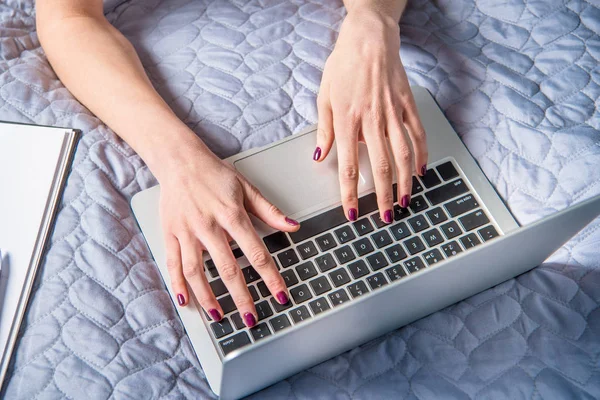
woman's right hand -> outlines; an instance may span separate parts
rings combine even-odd
[[[282,214],[280,210],[265,199],[260,192],[229,164],[219,159],[198,139],[181,146],[181,151],[176,159],[164,160],[157,175],[161,188],[160,213],[167,255],[166,263],[170,276],[172,288],[180,305],[185,306],[189,301],[188,284],[200,305],[214,320],[219,321],[225,314],[212,291],[204,271],[203,254],[206,250],[213,260],[221,278],[232,297],[246,325],[252,328],[258,321],[256,310],[241,270],[229,246],[229,238],[234,239],[254,268],[262,278],[275,299],[281,304],[288,303],[289,295],[286,285],[265,245],[254,229],[248,214],[252,214],[277,230],[291,232],[299,230],[299,224]]]

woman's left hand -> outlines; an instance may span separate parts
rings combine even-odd
[[[397,175],[398,202],[403,207],[409,207],[412,188],[413,168],[420,175],[425,174],[428,155],[426,137],[399,53],[400,45],[399,25],[395,18],[370,6],[356,5],[350,9],[342,25],[336,45],[325,65],[317,103],[319,118],[318,124],[317,145],[313,158],[317,161],[326,159],[335,138],[337,145],[340,183],[343,207],[349,220],[356,220],[359,215],[357,189],[359,172],[358,157],[358,140],[366,143],[372,168],[381,220],[388,223],[393,222],[393,173]],[[393,161],[389,155],[390,147],[393,155]]]

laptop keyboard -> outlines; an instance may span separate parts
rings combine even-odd
[[[291,299],[286,305],[280,305],[270,294],[266,286],[239,249],[234,250],[255,304],[258,316],[258,324],[250,329],[245,326],[211,259],[205,263],[210,285],[225,313],[223,320],[209,325],[223,355],[286,329],[385,286],[499,236],[498,232],[452,162],[448,161],[428,170],[425,177],[413,177],[412,202],[406,210],[394,204],[394,222],[386,225],[379,219],[375,192],[359,198],[359,210],[363,216],[357,222],[348,222],[341,206],[301,222],[300,230],[293,233],[276,232],[262,239],[273,256],[289,289]]]

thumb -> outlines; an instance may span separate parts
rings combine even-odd
[[[328,98],[324,99],[324,95],[320,94],[317,100],[318,112],[317,143],[315,151],[313,155],[313,159],[318,162],[323,161],[327,156],[333,144],[334,138],[332,109]]]
[[[297,231],[300,227],[300,223],[283,214],[278,208],[271,203],[260,193],[258,189],[246,181],[245,180],[243,186],[245,193],[245,206],[248,211],[268,225],[280,231],[293,232]]]

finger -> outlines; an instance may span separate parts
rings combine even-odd
[[[337,134],[338,170],[340,185],[341,199],[345,214],[350,221],[356,221],[359,214],[357,188],[359,175],[358,154],[358,139],[360,128],[359,120],[350,118],[341,115],[334,119],[334,129]]]
[[[413,155],[408,136],[402,122],[396,117],[392,117],[388,123],[388,133],[392,151],[396,165],[397,189],[398,202],[402,208],[407,208],[410,204],[412,188]]]
[[[224,227],[234,238],[244,254],[248,259],[253,267],[262,278],[269,290],[280,304],[287,304],[289,300],[289,296],[286,285],[276,266],[274,261],[264,244],[257,234],[247,214],[240,213],[237,220],[222,221]]]
[[[171,283],[171,287],[176,296],[179,306],[186,306],[189,300],[189,296],[185,279],[183,274],[182,267],[180,244],[176,237],[169,233],[166,233],[164,238],[167,257],[166,260],[166,265],[169,275]]]
[[[181,246],[181,251],[183,263],[183,274],[194,294],[198,303],[214,321],[220,321],[223,315],[223,311],[214,294],[207,280],[203,266],[203,250],[198,240],[190,233],[179,235],[178,239]]]
[[[403,116],[403,121],[411,141],[414,153],[415,171],[422,176],[426,173],[427,169],[428,155],[428,151],[426,133],[419,116],[414,98],[409,87],[407,97],[405,102]]]
[[[216,265],[222,280],[231,295],[236,307],[243,319],[246,326],[251,327],[255,326],[258,319],[254,303],[243,276],[241,269],[233,255],[224,232],[221,228],[217,228],[203,235],[203,242]]]
[[[372,169],[378,206],[381,220],[388,224],[393,222],[393,186],[393,170],[392,163],[389,156],[388,143],[385,134],[385,125],[380,121],[370,121],[363,125],[363,133],[368,148],[370,161]]]
[[[334,138],[333,123],[332,110],[329,101],[321,92],[317,100],[318,112],[317,145],[313,157],[313,161],[321,161],[325,159],[329,153],[333,144]]]
[[[248,211],[268,225],[280,231],[293,232],[298,230],[300,226],[299,222],[286,216],[275,206],[266,199],[258,190],[258,189],[246,181],[243,181],[243,185],[245,201],[245,207]]]

